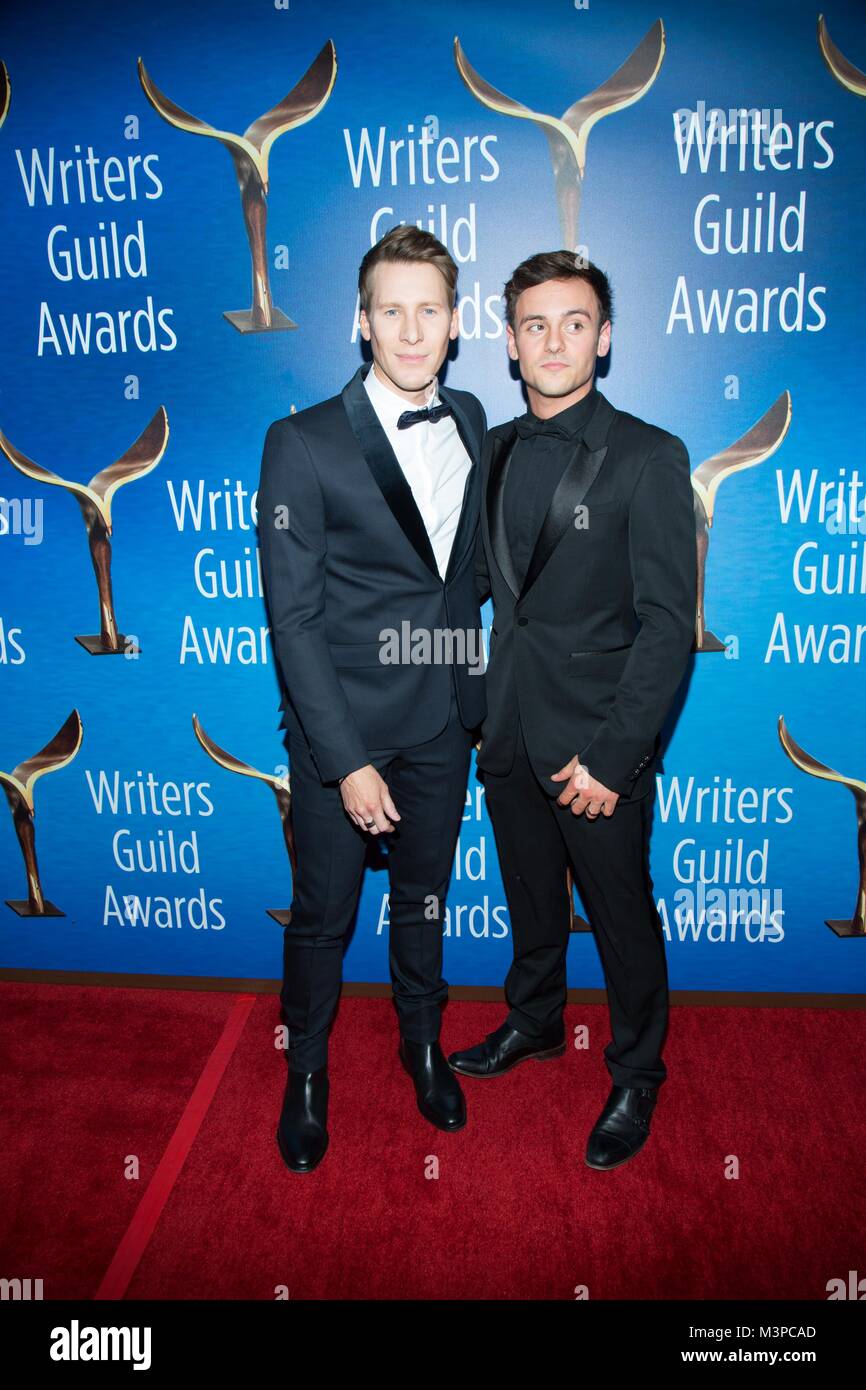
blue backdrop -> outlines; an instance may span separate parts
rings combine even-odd
[[[0,768],[7,772],[48,744],[76,708],[84,734],[77,756],[34,783],[35,831],[42,890],[65,916],[20,916],[0,901],[3,966],[229,977],[279,977],[282,933],[265,909],[290,905],[292,883],[275,800],[265,783],[218,767],[193,736],[192,712],[221,747],[265,774],[285,769],[276,678],[259,587],[253,499],[268,422],[338,392],[360,362],[356,268],[368,246],[397,221],[416,221],[444,239],[460,265],[461,339],[445,380],[480,396],[492,425],[526,408],[506,357],[501,288],[526,255],[563,245],[553,168],[543,128],[483,104],[455,65],[453,37],[484,81],[534,112],[558,117],[617,70],[662,17],[661,65],[643,96],[593,124],[587,143],[578,242],[611,277],[615,296],[614,347],[600,387],[612,402],[683,437],[694,468],[738,442],[787,391],[791,422],[771,454],[725,477],[716,495],[706,574],[706,619],[728,650],[698,653],[659,779],[652,863],[673,988],[853,992],[864,989],[864,948],[824,925],[853,915],[859,881],[855,790],[798,768],[779,743],[778,715],[805,751],[847,779],[866,779],[862,670],[866,648],[863,366],[866,101],[855,76],[866,67],[866,10],[839,0],[825,14],[828,35],[851,66],[832,71],[819,49],[816,8],[805,3],[592,3],[397,5],[132,2],[24,7],[6,20],[2,51],[12,90],[0,137],[4,312],[0,348],[0,535]],[[329,39],[337,52],[336,81],[319,112],[271,145],[266,254],[273,300],[298,329],[242,334],[223,315],[250,306],[250,258],[233,164],[221,144],[168,123],[144,96],[136,60],[171,102],[223,131],[239,133],[291,91]],[[473,767],[449,902],[446,972],[452,984],[500,984],[511,957],[508,919],[491,831]],[[113,496],[112,578],[118,625],[141,655],[92,656],[74,637],[99,631],[97,588],[76,496],[12,465],[10,449],[69,481],[86,482],[127,451],[161,406],[171,430],[159,464]],[[345,978],[386,981],[387,875],[367,873]],[[11,815],[0,822],[1,898],[26,898],[25,870]],[[568,959],[572,986],[604,983],[592,936],[576,935]],[[760,141],[709,139],[713,115],[757,110]]]

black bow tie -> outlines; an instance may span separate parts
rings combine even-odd
[[[548,420],[524,418],[515,418],[514,422],[518,435],[524,439],[533,438],[539,435],[547,435],[572,441],[575,436],[562,425],[556,423],[555,419]]]
[[[437,405],[413,411],[404,411],[397,420],[397,429],[403,429],[425,420],[434,422],[454,412],[450,405],[443,402]]]

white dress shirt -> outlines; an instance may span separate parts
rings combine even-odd
[[[397,420],[404,411],[420,409],[379,379],[372,365],[364,380],[367,392],[413,494],[431,543],[440,575],[444,579],[461,511],[466,479],[471,467],[471,461],[460,438],[453,415],[446,416],[435,422],[422,421],[403,429],[397,429]],[[434,377],[425,403],[428,407],[440,403],[438,379]]]

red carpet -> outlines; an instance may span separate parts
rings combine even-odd
[[[303,1177],[286,1171],[273,1139],[287,1072],[272,1042],[279,1019],[277,996],[4,984],[0,1035],[5,1141],[1,1157],[0,1276],[43,1279],[44,1298],[274,1299],[283,1285],[292,1299],[571,1299],[582,1285],[593,1299],[825,1299],[827,1281],[865,1267],[866,1193],[859,1174],[866,1141],[862,1075],[866,1019],[859,1011],[673,1007],[665,1058],[669,1071],[646,1147],[632,1162],[608,1174],[583,1164],[585,1138],[607,1095],[609,1080],[601,1055],[608,1036],[606,1008],[570,1005],[566,1025],[590,1024],[591,1048],[547,1063],[527,1063],[499,1081],[464,1083],[470,1123],[455,1135],[437,1132],[417,1113],[411,1082],[396,1062],[396,1020],[389,1001],[345,998],[331,1041],[330,1148],[319,1170]],[[500,1004],[451,1003],[442,1028],[445,1051],[477,1041],[504,1017]]]

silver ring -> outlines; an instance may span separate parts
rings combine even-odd
[[[375,825],[375,821],[374,820],[370,820],[365,822],[365,827],[369,828]]]

